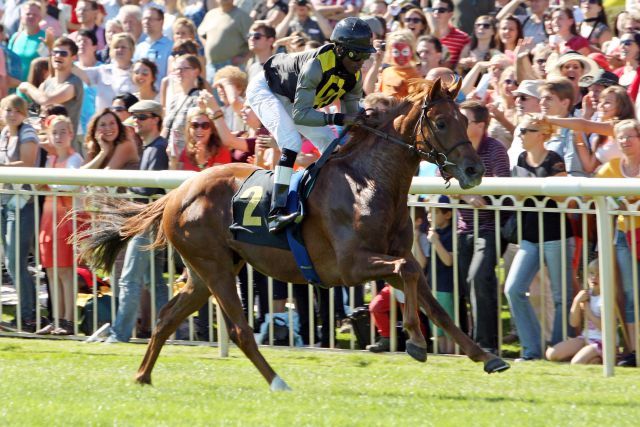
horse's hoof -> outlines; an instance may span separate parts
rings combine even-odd
[[[427,349],[419,346],[413,343],[409,339],[406,342],[406,351],[411,357],[420,362],[426,362],[427,358]]]
[[[511,366],[503,360],[499,358],[495,358],[486,362],[484,366],[484,371],[489,374],[493,373],[507,371]]]
[[[149,376],[141,375],[137,375],[135,379],[136,383],[140,385],[151,385],[151,379]]]
[[[270,390],[275,392],[288,391],[292,391],[292,390],[277,374],[276,376],[272,381],[270,385]]]

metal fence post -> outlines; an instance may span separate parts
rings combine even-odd
[[[594,198],[596,205],[596,211],[598,239],[599,264],[602,301],[602,326],[603,348],[603,372],[605,377],[610,377],[614,375],[615,355],[615,325],[614,306],[615,302],[613,286],[615,282],[614,265],[615,260],[613,254],[611,242],[613,241],[611,221],[611,217],[608,212],[607,201],[605,196],[596,196]]]

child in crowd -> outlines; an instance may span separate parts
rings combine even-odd
[[[69,335],[74,334],[74,327],[73,323],[75,306],[75,301],[73,285],[74,269],[74,257],[73,246],[68,240],[74,233],[73,220],[66,216],[73,208],[72,197],[47,195],[44,202],[39,239],[40,251],[40,259],[42,266],[46,268],[55,305],[54,313],[59,320],[57,329],[53,323],[39,330],[36,334]],[[78,169],[83,163],[83,159],[72,147],[74,132],[72,122],[66,116],[50,116],[48,127],[48,140],[55,150],[55,154],[50,154],[47,159],[46,168],[65,168]],[[49,188],[61,191],[74,191],[78,187],[65,185],[49,185]]]
[[[436,292],[436,298],[452,319],[454,315],[453,278],[453,260],[452,209],[443,207],[434,207],[428,211],[428,231],[421,234],[419,240],[421,248],[427,260],[427,265],[425,271],[428,275],[430,288]],[[438,353],[454,353],[454,342],[450,337],[445,335],[443,330],[438,328],[437,331]],[[439,196],[438,203],[443,204],[450,203],[448,196]],[[433,248],[435,253],[435,258],[431,258]]]
[[[565,361],[570,360],[572,364],[598,364],[602,363],[601,306],[598,260],[596,259],[589,263],[588,274],[589,289],[580,291],[573,300],[570,312],[570,325],[575,328],[582,327],[586,319],[586,328],[581,336],[570,338],[546,350],[546,358],[551,361]]]

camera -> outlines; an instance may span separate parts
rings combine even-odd
[[[306,6],[308,4],[308,0],[296,0],[296,4],[299,6]]]
[[[386,42],[381,42],[379,45],[379,50],[384,52],[386,48]]]

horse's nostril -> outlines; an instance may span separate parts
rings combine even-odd
[[[469,168],[468,166],[465,170],[466,175],[470,177],[475,177],[478,173],[477,169],[475,167],[471,166]]]

